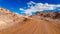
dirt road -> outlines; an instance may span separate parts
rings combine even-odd
[[[34,19],[28,20],[26,21],[17,25],[13,25],[15,26],[8,29],[0,31],[0,34],[60,34],[60,26],[57,26],[59,25],[54,22],[55,21],[50,21],[41,19],[32,18]]]

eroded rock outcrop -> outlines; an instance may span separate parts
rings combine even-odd
[[[56,19],[60,19],[60,12],[37,12],[36,15],[44,17]]]

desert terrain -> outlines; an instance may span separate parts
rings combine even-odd
[[[0,9],[0,34],[60,34],[60,13],[56,13],[50,12],[51,13],[43,12],[40,13],[38,12],[34,15],[26,17],[12,12],[8,10],[1,8]]]

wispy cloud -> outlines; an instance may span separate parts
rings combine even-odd
[[[46,4],[40,3],[36,3],[32,1],[31,1],[27,3],[28,9],[25,10],[22,8],[20,8],[20,10],[24,10],[25,12],[25,13],[33,15],[32,14],[32,12],[42,11],[47,10],[53,10],[57,8],[58,7],[60,7],[60,4],[54,5],[56,4],[52,4],[44,3]]]
[[[25,10],[22,8],[18,9],[21,10]]]

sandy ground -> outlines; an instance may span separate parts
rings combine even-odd
[[[52,21],[40,19],[33,18],[33,19],[28,20],[26,21],[13,26],[13,27],[0,31],[0,34],[60,34],[60,25],[59,27],[60,24],[57,24],[58,22],[57,23],[54,21]],[[60,22],[59,22],[59,23],[60,23]]]

